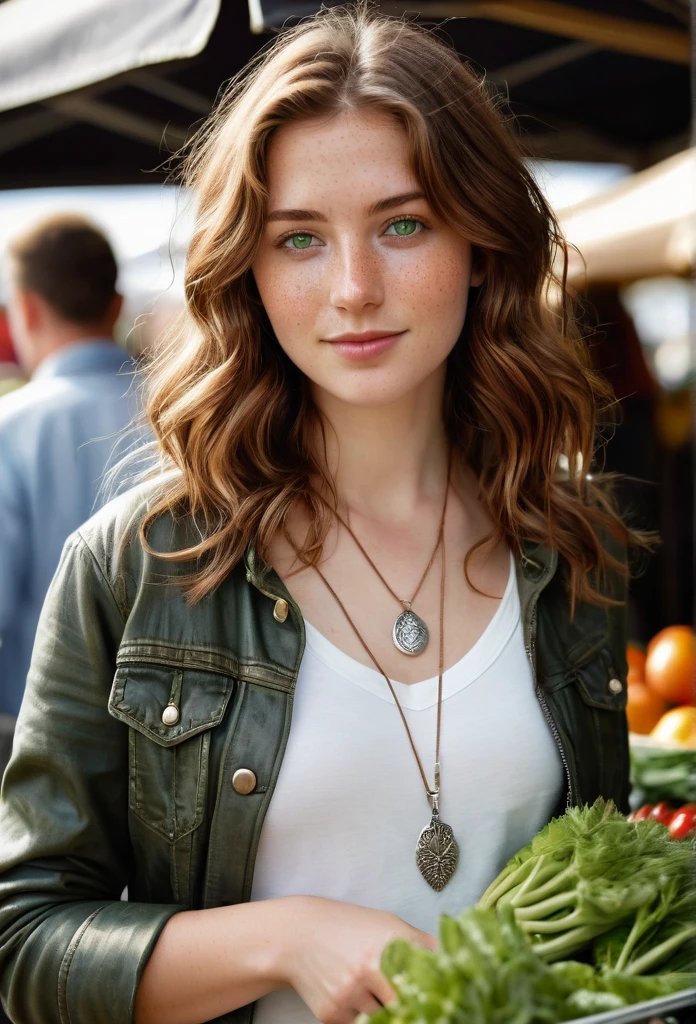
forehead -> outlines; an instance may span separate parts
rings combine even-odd
[[[397,193],[415,189],[418,183],[411,166],[406,133],[396,120],[381,111],[365,109],[344,112],[328,117],[318,117],[285,125],[278,129],[269,146],[268,159],[268,184],[270,204],[305,205],[313,198],[315,206],[319,197],[336,198],[342,193],[344,199],[357,193],[364,195]]]

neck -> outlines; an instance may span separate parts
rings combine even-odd
[[[444,367],[443,372],[433,375],[415,392],[387,406],[361,407],[346,404],[325,392],[315,393],[315,401],[325,421],[328,469],[337,487],[340,505],[356,513],[379,521],[396,523],[411,520],[422,504],[441,500],[448,461],[448,442],[442,417]]]
[[[71,345],[109,337],[104,332],[99,330],[79,327],[62,327],[57,330],[52,330],[33,339],[32,346],[33,364],[30,368],[32,372],[37,369],[45,359],[57,352]]]

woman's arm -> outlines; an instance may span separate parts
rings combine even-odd
[[[127,821],[128,795],[127,746],[122,725],[108,714],[107,705],[124,619],[117,601],[85,541],[77,533],[68,540],[41,614],[25,696],[18,720],[12,757],[4,776],[0,809],[0,989],[14,1024],[78,1024],[101,1021],[130,1022],[138,979],[164,925],[180,906],[120,902],[132,858]]]
[[[201,911],[185,911],[171,918],[164,928],[142,976],[136,999],[135,1024],[202,1024],[253,1001],[277,988],[291,986],[296,990],[319,1021],[329,1024],[352,1024],[358,1012],[370,1012],[393,999],[393,991],[380,971],[380,955],[389,939],[398,936],[435,948],[436,940],[389,913],[317,897],[293,896]]]
[[[276,973],[279,958],[277,946],[288,923],[282,904],[290,900],[269,900],[198,911],[184,911],[172,917],[163,929],[143,974],[136,997],[135,1024],[192,1024],[215,1019],[223,1014],[257,999],[284,984]]]

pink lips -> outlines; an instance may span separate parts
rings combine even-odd
[[[368,360],[377,357],[395,345],[397,341],[406,331],[395,334],[370,338],[368,334],[366,340],[338,339],[330,342],[335,351],[343,357],[352,361]]]

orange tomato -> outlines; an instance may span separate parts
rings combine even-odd
[[[675,707],[665,713],[650,733],[651,737],[660,741],[674,744],[681,747],[696,748],[696,707],[690,706]]]
[[[628,665],[628,682],[644,681],[646,653],[634,644],[629,643],[627,647],[626,654]]]
[[[670,626],[659,632],[649,643],[645,667],[645,681],[654,693],[669,703],[680,705],[696,703],[696,641],[693,630],[687,626]]]
[[[647,735],[657,724],[667,709],[665,702],[655,694],[641,681],[631,681],[629,676],[627,691],[628,698],[626,711],[630,732]]]

